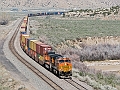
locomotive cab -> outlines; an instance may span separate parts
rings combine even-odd
[[[59,76],[63,76],[67,77],[72,76],[72,67],[71,60],[69,58],[63,57],[62,60],[58,60],[59,64],[59,70],[58,68],[59,72]]]
[[[72,76],[72,67],[71,60],[68,58],[62,56],[62,55],[51,53],[53,54],[48,54],[48,55],[50,59],[49,61],[50,65],[49,63],[50,67],[50,71],[51,71],[59,77],[68,77]]]

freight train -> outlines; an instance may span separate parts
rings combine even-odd
[[[66,12],[42,12],[40,13],[33,13],[35,14],[32,13],[28,14],[28,17],[39,16],[52,15],[61,15],[65,13]]]
[[[53,51],[51,46],[42,42],[41,42],[38,40],[32,38],[31,39],[29,34],[27,34],[27,30],[28,16],[24,17],[24,18],[19,31],[20,31],[20,45],[24,52],[28,55],[39,64],[43,66],[43,67],[47,69],[51,72],[53,73],[60,78],[71,78],[72,74],[72,66],[71,61],[68,57],[64,57],[63,55],[58,54]]]

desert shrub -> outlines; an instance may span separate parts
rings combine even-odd
[[[99,72],[99,73],[96,74],[96,75],[99,80],[102,79],[103,79],[104,76]]]
[[[85,72],[81,71],[83,72],[79,72],[80,77],[81,76],[85,76]]]
[[[85,60],[90,61],[94,61],[109,60],[116,60],[120,59],[120,47],[119,43],[118,45],[102,44],[96,45],[91,45],[87,46],[89,45],[83,45],[85,46],[81,48],[83,49],[79,49],[67,46],[68,45],[64,44],[60,47],[62,48],[58,48],[55,50],[59,53],[63,55],[66,55],[70,57],[72,59],[70,60],[77,61],[87,61]]]
[[[95,60],[93,61],[100,60],[113,60],[120,59],[120,50],[119,52],[120,48],[120,45],[116,45],[104,44],[98,44],[100,45],[95,45],[87,46],[80,50],[79,53],[80,59],[81,61],[88,60],[88,61]]]
[[[75,68],[78,70],[74,70],[73,73],[76,73],[72,75],[77,78],[78,78],[78,79],[83,81],[87,83],[92,86],[95,90],[119,90],[115,88],[117,87],[115,86],[119,86],[120,82],[120,77],[119,77],[114,74],[110,72],[103,72],[99,70],[94,70],[96,69],[89,68],[82,63],[80,62],[73,62],[73,68]]]
[[[75,45],[69,45],[71,44],[67,43],[67,40],[74,40],[77,38],[87,36],[97,36],[101,37],[101,35],[104,36],[111,36],[109,35],[115,36],[119,36],[120,32],[119,27],[120,29],[120,26],[118,25],[120,22],[116,20],[117,21],[110,21],[92,20],[78,20],[70,19],[72,20],[66,19],[68,20],[61,19],[63,20],[59,19],[52,18],[52,16],[48,17],[50,18],[46,17],[42,17],[30,18],[30,20],[31,22],[37,20],[36,21],[39,23],[35,23],[33,26],[30,22],[31,25],[30,26],[34,27],[36,31],[35,35],[33,35],[35,38],[45,42],[46,43],[50,45],[58,52],[59,52],[64,55],[71,55],[70,57],[75,54],[77,53],[77,56],[79,56],[79,60],[83,61],[86,60],[90,60],[88,61],[94,60],[119,59],[120,57],[120,52],[119,54],[120,46],[120,45],[112,45],[105,43],[107,44],[103,44],[87,46],[84,44],[77,45],[78,46],[82,48],[83,49],[76,50],[79,48],[75,47]],[[59,46],[61,47],[56,47]],[[113,31],[114,29],[114,33]],[[71,34],[72,32],[72,36]],[[69,49],[66,49],[67,48]]]
[[[0,17],[0,25],[4,25],[8,24],[9,18],[7,14],[6,13],[2,13]]]
[[[115,36],[119,36],[120,32],[119,27],[120,29],[120,24],[119,26],[120,21],[114,20],[116,21],[110,21],[92,20],[60,20],[60,19],[58,20],[54,18],[50,17],[48,18],[42,17],[38,18],[30,18],[34,20],[35,19],[40,22],[39,27],[37,31],[37,34],[35,35],[36,39],[38,39],[47,43],[53,47],[57,52],[58,53],[67,56],[72,60],[73,68],[76,68],[80,71],[74,76],[81,78],[83,82],[84,81],[91,81],[90,85],[94,85],[94,87],[98,90],[100,86],[101,90],[117,90],[110,86],[108,86],[111,85],[115,87],[115,85],[120,85],[120,78],[116,77],[116,78],[111,76],[111,74],[107,73],[106,74],[100,71],[96,71],[95,69],[91,69],[86,66],[81,62],[79,61],[90,60],[88,61],[97,60],[115,59],[119,59],[120,57],[120,45],[103,44],[93,45],[88,46],[84,44],[79,47],[83,47],[80,49],[78,49],[66,42],[66,40],[73,40],[76,38],[87,36],[111,36],[109,35]],[[95,83],[98,82],[99,82],[99,84]],[[113,31],[114,29],[114,33]],[[106,84],[110,84],[108,85]],[[96,88],[95,86],[96,84]],[[110,78],[107,78],[108,77]]]
[[[0,20],[0,25],[4,25],[8,24],[8,20]]]
[[[0,90],[9,90],[11,89],[7,87],[3,87],[1,84],[0,86]]]

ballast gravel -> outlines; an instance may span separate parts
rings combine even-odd
[[[21,62],[15,57],[9,49],[9,48],[8,44],[12,36],[16,29],[16,28],[20,21],[20,18],[18,22],[17,20],[14,26],[13,24],[13,30],[10,31],[8,35],[5,42],[4,41],[3,50],[7,59],[9,63],[13,63],[11,64],[12,70],[13,75],[12,73],[12,75],[16,78],[18,78],[26,84],[24,85],[28,85],[30,88],[27,90],[53,90],[45,81],[40,78],[33,72],[29,69]],[[32,59],[24,53],[20,46],[19,39],[20,35],[18,31],[17,37],[14,44],[16,49],[19,54],[23,57],[31,64],[36,68],[38,69],[49,78],[59,85],[60,86],[61,86],[63,90],[77,90],[76,88],[72,86],[67,82],[63,79],[60,79],[50,72],[37,63]]]
[[[25,83],[25,85],[30,86],[29,90],[54,90],[52,88],[41,79],[37,76],[23,64],[15,57],[9,49],[8,42],[9,44],[10,39],[15,31],[16,29],[16,27],[20,21],[21,20],[17,21],[13,28],[13,30],[11,30],[11,31],[8,35],[5,42],[4,41],[3,50],[4,51],[6,58],[9,60],[7,61],[13,64],[11,64],[12,66],[11,67],[13,68],[12,72],[14,73],[14,77],[16,78],[20,78],[21,81]],[[15,43],[18,44],[20,43]],[[24,54],[23,55],[24,57]]]
[[[30,82],[29,83],[29,85],[32,87],[34,87],[34,89],[33,88],[28,90],[32,90],[53,90],[47,83],[37,76],[36,75],[35,73],[34,73],[30,70],[22,63],[13,55],[9,49],[8,42],[9,44],[9,41],[13,34],[16,29],[16,27],[20,21],[20,19],[18,23],[17,21],[16,23],[11,31],[8,35],[4,44],[3,50],[5,54],[6,57],[11,64],[12,62],[13,67],[17,69],[13,70],[13,71],[17,72],[15,74],[15,79],[16,77],[20,77],[20,79],[26,83]],[[15,43],[14,42],[15,46],[16,50],[17,50],[22,57],[23,57],[30,63],[35,67],[37,68],[49,78],[52,79],[52,80],[63,88],[63,90],[77,90],[76,88],[72,86],[68,83],[62,79],[60,79],[50,72],[45,69],[37,63],[32,59],[27,56],[20,47],[19,40],[19,33],[18,33]]]

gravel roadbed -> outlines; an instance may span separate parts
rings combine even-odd
[[[17,24],[13,25],[13,30],[11,30],[11,31],[8,35],[5,42],[4,41],[3,50],[5,55],[7,59],[7,63],[8,62],[13,64],[9,64],[8,67],[12,68],[10,70],[14,78],[17,79],[19,78],[23,83],[24,81],[25,87],[29,87],[28,90],[46,90],[50,89],[48,90],[53,90],[52,88],[41,79],[37,76],[23,64],[13,55],[9,49],[8,42],[9,44],[10,39],[12,36],[15,30],[16,26],[17,26],[20,21],[19,19],[19,22],[17,20],[16,23]],[[17,45],[19,44],[17,43],[16,43]],[[23,55],[24,57],[24,54]]]
[[[18,23],[17,20],[15,25],[13,25],[13,30],[10,31],[7,37],[5,43],[4,41],[3,50],[5,55],[7,59],[7,62],[12,63],[10,67],[11,68],[13,68],[9,70],[11,71],[13,72],[11,72],[14,77],[14,78],[18,79],[19,78],[23,83],[24,81],[25,85],[29,86],[29,90],[53,90],[49,85],[37,76],[23,64],[13,55],[9,49],[8,43],[14,32],[17,24]],[[66,90],[75,90],[77,89],[72,86],[70,86],[70,84],[65,82],[63,79],[60,79],[45,69],[37,63],[30,58],[24,53],[20,47],[19,42],[19,32],[18,35],[16,39],[15,44],[16,47],[15,47],[20,54],[28,61],[37,68],[45,74],[55,82],[59,85],[62,86],[63,89]],[[9,65],[8,66],[9,68]]]
[[[9,63],[13,63],[9,65],[8,65],[8,69],[10,65],[11,68],[13,68],[9,70],[12,72],[12,73],[15,79],[16,77],[17,79],[19,78],[23,83],[24,81],[25,86],[29,87],[29,90],[54,90],[45,82],[29,69],[14,56],[9,49],[8,43],[14,32],[16,27],[17,23],[20,23],[16,21],[16,25],[13,25],[13,31],[12,29],[10,33],[9,33],[3,46],[3,50],[7,59],[7,62]],[[19,32],[17,36],[17,37],[14,44],[15,44],[15,47],[16,49],[22,57],[23,57],[36,68],[37,68],[48,77],[52,79],[52,80],[63,88],[63,90],[77,90],[76,88],[72,86],[63,79],[60,79],[44,68],[37,63],[23,52],[24,51],[20,48],[19,39]]]

